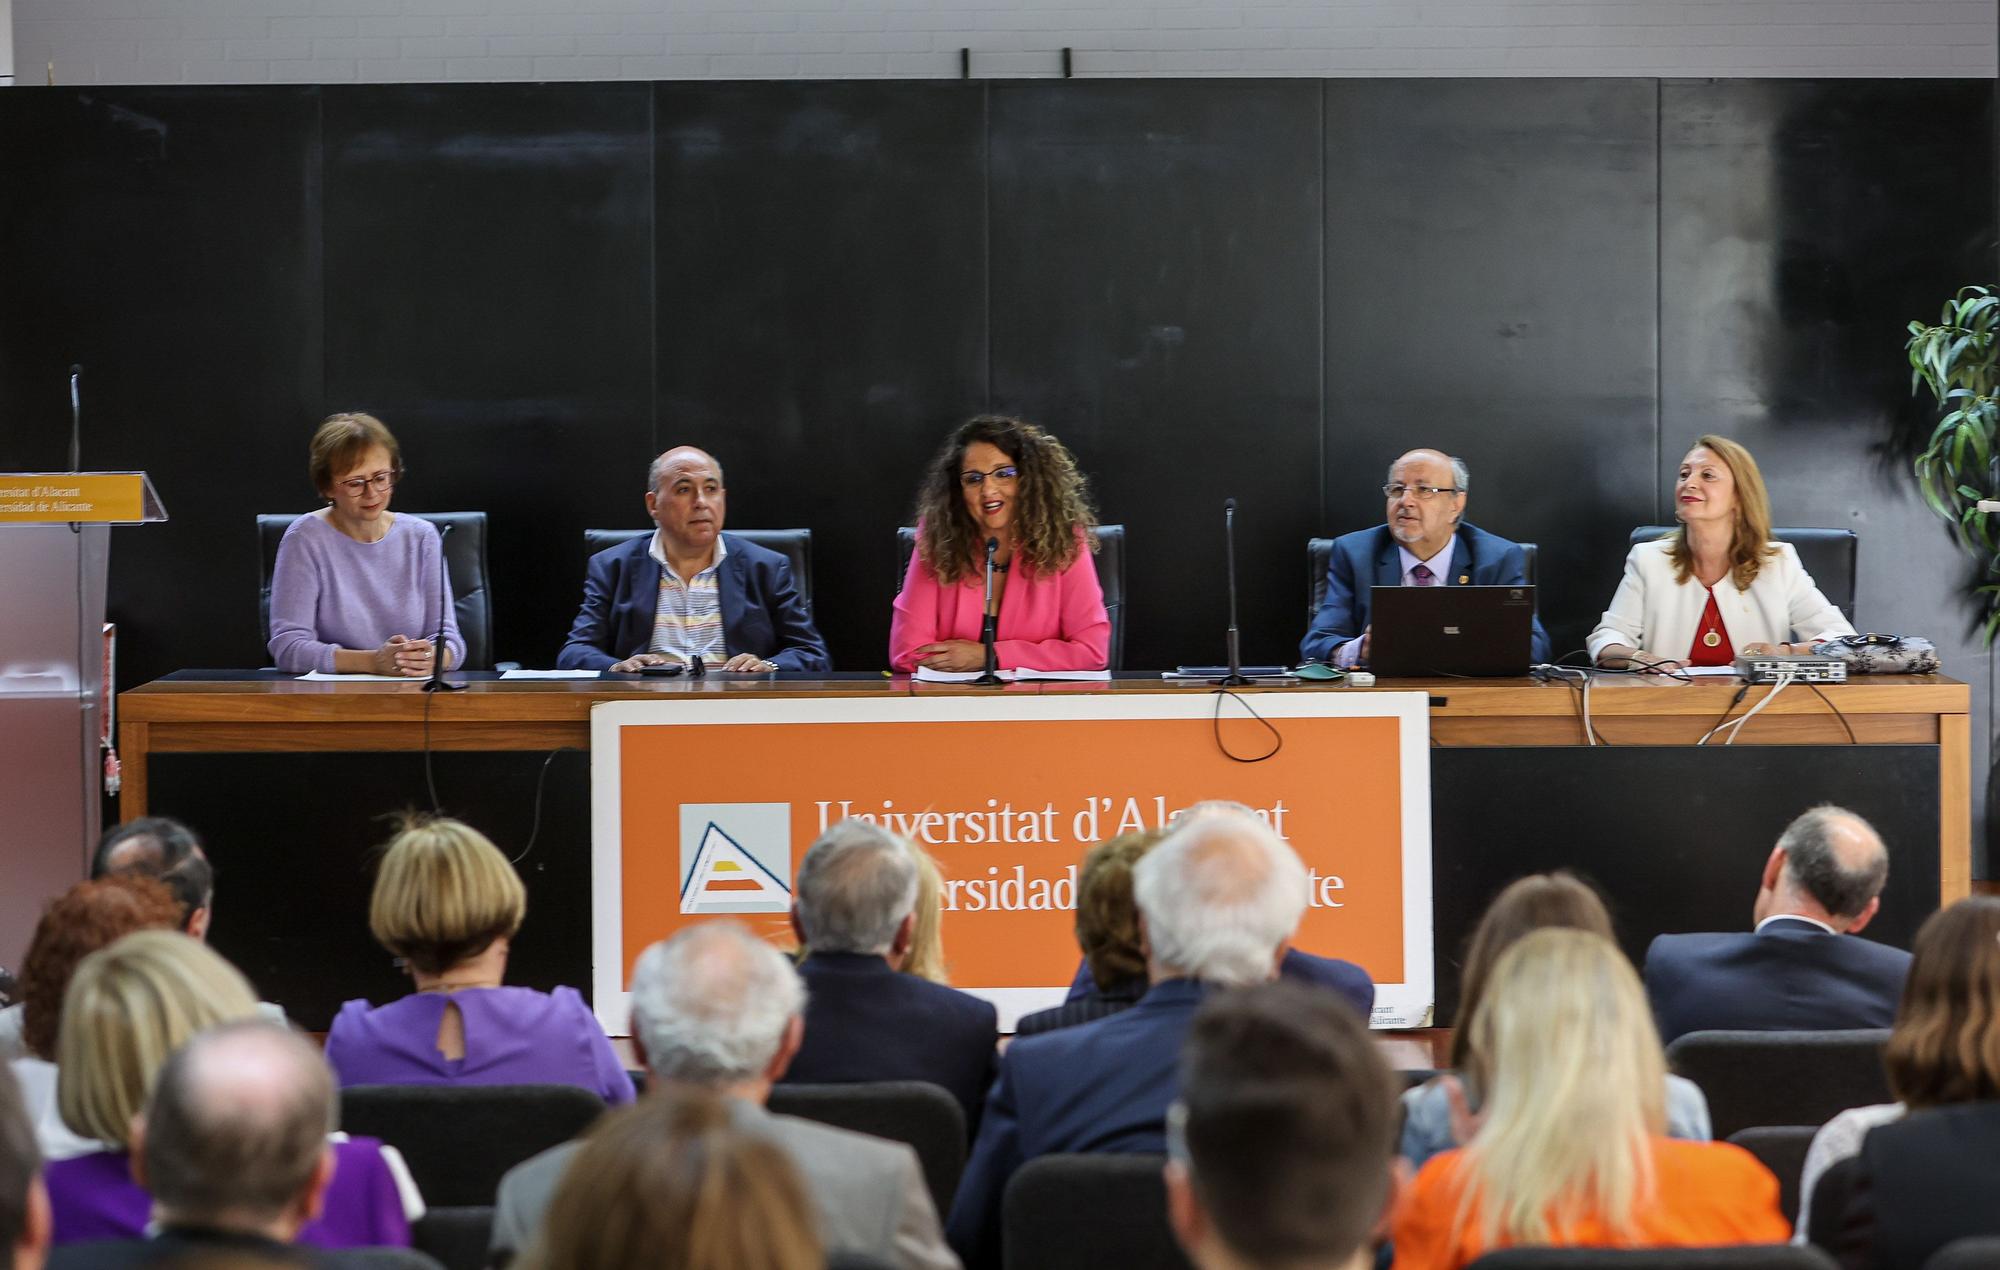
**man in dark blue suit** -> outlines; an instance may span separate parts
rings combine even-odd
[[[870,821],[846,820],[832,826],[810,847],[798,869],[792,914],[795,932],[809,953],[798,969],[808,988],[804,1040],[783,1079],[790,1083],[838,1083],[895,1080],[927,1081],[942,1087],[962,1104],[969,1129],[975,1127],[996,1064],[997,1012],[991,1003],[900,970],[913,936],[918,885],[916,861],[908,846]]]
[[[1644,977],[1663,1043],[1697,1030],[1821,1030],[1889,1027],[1893,1023],[1911,958],[1908,952],[1857,937],[1877,911],[1888,868],[1887,851],[1875,830],[1860,816],[1828,804],[1809,810],[1787,826],[1767,860],[1753,913],[1755,931],[1666,935],[1656,938],[1645,957]]]
[[[1095,1022],[1015,1040],[1003,1058],[946,1227],[949,1242],[972,1270],[1000,1265],[1001,1202],[1010,1178],[1027,1161],[1045,1154],[1073,1152],[1146,1153],[1164,1151],[1166,1111],[1178,1095],[1178,1065],[1183,1041],[1202,998],[1230,986],[1270,980],[1307,907],[1307,874],[1295,853],[1253,815],[1221,812],[1187,819],[1142,858],[1134,869],[1134,899],[1141,915],[1150,987],[1136,1005]]]
[[[1301,645],[1301,659],[1348,667],[1368,664],[1370,651],[1372,586],[1475,585],[1528,585],[1524,555],[1519,545],[1462,522],[1470,473],[1462,460],[1431,449],[1417,449],[1402,456],[1391,466],[1384,492],[1387,499],[1386,525],[1343,535],[1333,543],[1324,601]],[[1537,663],[1549,660],[1550,640],[1537,617],[1533,619],[1531,657]]]
[[[698,448],[678,447],[660,455],[651,465],[646,505],[658,531],[596,554],[589,560],[583,604],[557,660],[558,668],[634,672],[647,665],[684,664],[696,657],[725,671],[824,670],[831,666],[827,651],[783,555],[722,532],[727,504],[719,462]]]

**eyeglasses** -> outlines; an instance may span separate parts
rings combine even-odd
[[[1464,492],[1458,487],[1438,487],[1426,485],[1408,485],[1401,483],[1389,483],[1382,487],[1383,494],[1391,500],[1402,498],[1406,492],[1414,495],[1417,500],[1427,502],[1440,495],[1454,495]]]
[[[988,472],[973,470],[963,471],[960,476],[961,484],[967,488],[975,488],[981,486],[989,478],[1012,481],[1018,478],[1019,472],[1018,467],[1011,465],[1002,465]]]
[[[394,488],[403,472],[384,470],[365,477],[358,477],[336,482],[337,486],[351,496],[358,497],[369,491],[380,492],[387,492]]]

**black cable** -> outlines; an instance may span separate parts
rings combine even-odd
[[[534,848],[538,836],[542,813],[545,782],[549,769],[557,755],[564,753],[585,753],[581,747],[561,746],[550,751],[543,760],[536,783],[530,834],[522,852],[510,862],[517,866],[528,857]]]
[[[1213,733],[1219,750],[1228,758],[1239,763],[1252,763],[1264,761],[1278,754],[1283,746],[1283,736],[1271,722],[1256,712],[1245,697],[1226,688],[1219,688],[1215,690],[1216,706],[1212,722]],[[1270,732],[1273,742],[1272,748],[1263,754],[1247,758],[1231,752],[1223,741],[1220,726],[1223,698],[1234,699],[1243,707],[1248,715]]]
[[[436,694],[426,692],[424,696],[423,725],[423,751],[425,780],[431,803],[433,814],[439,816],[443,815],[434,780],[430,726],[431,704]]]
[[[1850,744],[1859,744],[1858,739],[1848,720],[1834,701],[1826,695],[1816,683],[1808,682],[1804,685],[1811,689],[1833,712],[1845,731]]]

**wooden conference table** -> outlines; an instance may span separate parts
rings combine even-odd
[[[152,754],[363,752],[454,751],[534,751],[589,746],[589,710],[600,702],[691,697],[870,697],[992,693],[1180,693],[1213,691],[1208,686],[1134,677],[1103,683],[1030,682],[996,689],[916,683],[904,676],[711,676],[703,680],[616,679],[512,680],[469,674],[463,692],[426,695],[416,683],[305,682],[267,672],[185,672],[119,694],[118,732],[123,771],[121,816],[128,821],[148,814],[148,760]],[[1795,685],[1738,731],[1738,746],[1846,746],[1850,739],[1862,746],[1936,746],[1939,902],[1949,903],[1970,889],[1971,793],[1969,687],[1942,676],[1879,676],[1813,691]],[[1375,689],[1308,683],[1245,688],[1243,692],[1429,691],[1431,734],[1438,747],[1585,747],[1577,689],[1530,680],[1406,679],[1382,681]],[[1590,694],[1590,716],[1604,745],[1691,747],[1726,714],[1738,718],[1771,691],[1757,686],[1736,703],[1740,683],[1730,678],[1683,682],[1601,675]]]

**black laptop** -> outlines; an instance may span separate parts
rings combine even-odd
[[[1474,677],[1510,677],[1526,675],[1530,665],[1536,588],[1532,586],[1438,586],[1374,586],[1371,591],[1372,629],[1369,668],[1379,677],[1465,676]]]

